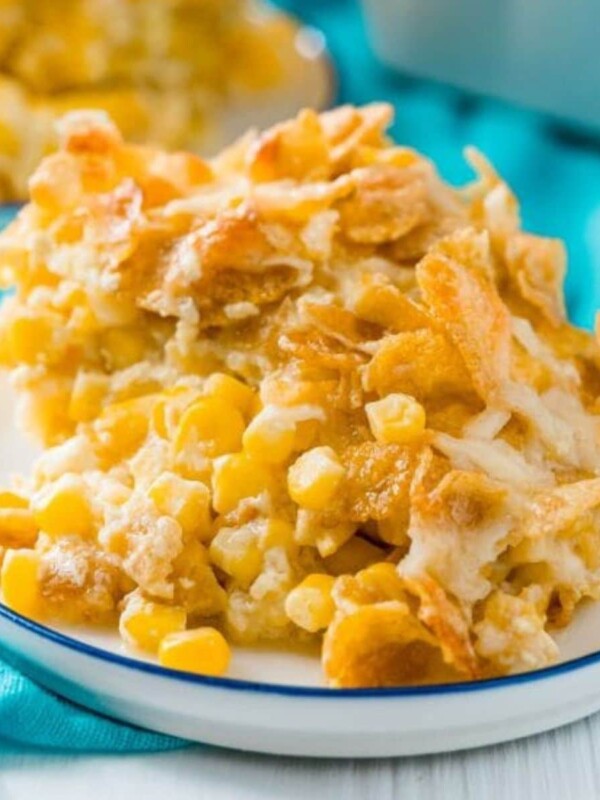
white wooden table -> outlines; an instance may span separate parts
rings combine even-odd
[[[590,719],[548,734],[500,746],[468,752],[428,757],[374,761],[323,761],[277,758],[206,748],[197,748],[161,755],[108,757],[70,756],[47,756],[20,752],[0,754],[0,800],[144,800],[335,800],[536,800],[597,800],[600,796],[600,714]]]

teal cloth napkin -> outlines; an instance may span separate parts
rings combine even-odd
[[[418,148],[434,159],[447,179],[460,184],[471,177],[461,153],[465,145],[472,143],[487,153],[521,198],[525,225],[531,230],[566,239],[570,256],[567,292],[570,314],[575,322],[590,327],[600,295],[600,147],[592,138],[560,126],[534,114],[492,101],[470,97],[448,88],[392,73],[379,66],[371,52],[357,0],[276,0],[276,4],[323,30],[337,66],[339,101],[361,103],[382,99],[393,103],[398,114],[392,133],[401,142]],[[99,752],[134,752],[159,750],[182,746],[181,741],[137,730],[90,713],[47,692],[4,663],[0,662],[0,752],[11,743],[44,748]],[[15,212],[0,209],[0,226]]]
[[[137,753],[173,749],[184,746],[184,741],[140,730],[91,713],[48,692],[7,664],[0,660],[0,754],[7,749],[14,753],[14,745],[41,748],[49,751],[90,752],[98,753],[121,752]]]

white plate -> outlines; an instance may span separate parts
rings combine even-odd
[[[378,757],[429,753],[481,746],[544,731],[575,720],[600,709],[600,605],[591,604],[581,610],[572,626],[561,635],[561,647],[566,661],[551,668],[517,676],[484,682],[388,690],[329,690],[322,685],[319,663],[315,655],[259,649],[235,651],[230,679],[213,679],[175,672],[125,654],[116,635],[79,629],[55,630],[28,621],[0,605],[0,643],[21,669],[46,687],[85,706],[126,722],[197,741],[247,750],[286,755],[342,757]],[[29,464],[34,450],[14,431],[12,397],[5,383],[0,383],[0,478]]]

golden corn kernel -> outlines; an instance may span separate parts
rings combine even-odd
[[[345,471],[332,448],[328,447],[316,447],[300,456],[288,471],[288,489],[291,499],[302,507],[314,510],[324,509],[332,499],[344,479]]]
[[[156,395],[144,395],[109,405],[102,412],[94,426],[103,455],[111,461],[120,461],[132,455],[140,446],[148,434],[150,415],[156,400]]]
[[[288,594],[285,603],[285,611],[289,618],[298,626],[310,632],[315,632],[327,628],[332,621],[335,611],[335,605],[331,595],[335,579],[331,576],[324,574],[311,574]]]
[[[36,551],[27,549],[6,550],[0,574],[0,584],[3,602],[10,608],[18,613],[35,619],[41,615],[41,595],[39,579],[40,567],[40,557]]]
[[[182,550],[173,562],[173,573],[176,577],[174,588],[174,601],[185,608],[189,614],[195,617],[213,617],[225,611],[227,604],[227,596],[217,579],[213,568],[210,563],[208,551],[204,545],[195,539],[191,539],[184,543]]]
[[[321,557],[328,557],[335,553],[356,533],[357,523],[347,520],[334,517],[330,519],[324,519],[322,515],[312,510],[300,508],[297,514],[295,534],[295,541],[300,545],[316,547]]]
[[[426,420],[425,410],[422,405],[409,395],[397,393],[389,395],[380,400],[366,404],[365,408],[370,428],[376,440],[385,443],[409,443],[419,438],[424,431]]]
[[[149,495],[160,513],[172,517],[178,521],[185,536],[195,536],[202,540],[208,538],[210,534],[210,494],[208,488],[200,482],[187,480],[171,472],[165,472],[154,481],[149,490]]]
[[[159,395],[152,410],[151,419],[152,428],[161,438],[169,439],[173,436],[182,415],[198,396],[198,390],[180,386],[165,391]]]
[[[296,543],[294,538],[295,530],[293,525],[286,520],[278,519],[269,519],[266,522],[260,536],[260,547],[265,550],[275,547],[283,547],[287,549],[294,547]]]
[[[342,520],[335,525],[330,527],[321,526],[316,535],[315,541],[317,549],[320,555],[325,558],[334,554],[349,541],[356,531],[357,526],[355,522]]]
[[[157,400],[151,412],[151,429],[161,437],[165,439],[169,437],[170,430],[169,432],[167,413],[168,415],[168,398],[164,396],[160,396]]]
[[[377,525],[377,529],[378,537],[385,543],[397,546],[408,546],[410,540],[408,535],[409,513],[407,508],[403,508],[397,513],[385,519],[378,520]]]
[[[70,473],[62,476],[56,482],[43,487],[32,499],[32,509],[35,521],[41,530],[52,536],[57,536],[73,534],[85,538],[94,532],[94,521],[86,486],[81,476]]]
[[[218,676],[225,674],[228,670],[231,658],[231,651],[225,639],[219,631],[210,627],[205,627],[168,635],[160,642],[159,653],[159,661],[162,666],[173,669],[205,675]]]
[[[197,401],[186,410],[182,417],[175,434],[174,443],[176,455],[190,448],[199,448],[208,456],[213,458],[223,454],[239,450],[245,425],[241,412],[233,406],[213,397],[204,397]]]
[[[0,490],[0,509],[26,509],[30,506],[28,500],[24,497],[14,492],[6,490]]]
[[[223,456],[215,460],[212,478],[213,506],[218,513],[226,513],[234,509],[242,499],[256,496],[268,489],[271,483],[271,473],[262,465],[241,452]]]
[[[14,157],[20,152],[22,145],[21,139],[16,130],[7,123],[8,122],[4,120],[0,122],[0,152],[6,157]]]
[[[5,368],[14,366],[14,362],[8,338],[6,334],[6,329],[8,326],[6,322],[0,325],[0,366]],[[5,285],[1,271],[0,274],[0,287]]]
[[[371,565],[356,574],[356,579],[362,588],[370,593],[374,600],[382,601],[402,599],[404,596],[404,584],[398,572],[397,566],[390,562],[380,562]]]
[[[204,390],[208,396],[213,397],[221,402],[236,408],[246,417],[251,413],[255,403],[256,395],[254,391],[247,385],[241,381],[229,375],[222,373],[213,373],[207,380],[204,386]]]
[[[31,317],[23,316],[13,320],[5,331],[6,341],[6,348],[12,359],[13,363],[19,363],[34,364],[42,357],[51,341],[53,330],[49,320],[39,317]]]
[[[0,499],[0,547],[27,547],[31,546],[35,543],[38,532],[38,527],[31,511],[27,508],[11,507],[3,506]]]
[[[210,544],[209,555],[212,563],[235,580],[244,587],[249,586],[258,575],[262,567],[263,557],[259,544],[258,533],[254,525],[247,525],[237,528],[222,528]]]
[[[119,629],[122,638],[129,645],[151,652],[156,652],[162,639],[169,634],[185,630],[187,618],[186,611],[180,607],[167,605],[136,598],[125,609],[120,616]]]
[[[110,328],[103,333],[100,345],[109,370],[117,370],[124,369],[143,360],[147,344],[143,331],[123,328]]]
[[[296,435],[296,425],[291,419],[283,414],[274,406],[268,406],[258,413],[247,427],[243,437],[243,448],[246,453],[258,461],[277,464],[286,461],[294,450]]]
[[[57,444],[73,433],[73,425],[68,416],[68,407],[70,395],[70,387],[68,379],[60,377],[55,379],[49,378],[48,382],[44,384],[44,391],[26,393],[21,396],[20,403],[20,423],[23,429],[40,440],[46,445]]]
[[[109,377],[99,373],[91,373],[80,372],[75,379],[69,405],[69,417],[78,422],[85,422],[93,420],[100,414],[109,386]]]

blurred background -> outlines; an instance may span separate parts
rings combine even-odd
[[[566,239],[570,258],[567,291],[570,314],[577,323],[590,327],[600,300],[600,95],[592,39],[600,14],[591,3],[574,3],[566,15],[563,0],[538,0],[534,3],[484,0],[363,0],[274,0],[273,5],[239,0],[0,0],[0,199],[13,203],[25,198],[27,177],[41,156],[55,146],[54,119],[66,110],[88,106],[107,109],[129,138],[210,153],[250,124],[265,125],[290,115],[300,107],[388,100],[397,108],[393,137],[430,155],[446,179],[459,185],[472,177],[461,153],[468,143],[482,149],[521,199],[524,226],[533,231]]]
[[[579,6],[591,31],[600,12],[595,3],[576,3],[565,14],[565,6],[550,0],[508,2],[504,0],[462,0],[459,4],[441,0],[370,0],[363,5],[373,17],[365,14],[359,0],[277,0],[276,4],[323,31],[339,75],[338,101],[360,103],[376,99],[388,100],[396,106],[396,121],[391,134],[399,141],[417,148],[433,158],[444,177],[457,184],[472,177],[461,153],[466,145],[473,144],[486,154],[520,197],[524,226],[534,232],[562,238],[567,242],[569,257],[567,296],[571,319],[590,328],[600,301],[600,115],[596,118],[597,128],[566,116],[560,103],[564,90],[551,81],[552,63],[581,52],[585,43],[577,41],[582,29],[569,29],[569,16]],[[410,62],[415,49],[433,46],[420,54],[420,67],[425,59],[433,64],[428,73],[449,71],[460,63],[461,55],[508,34],[498,26],[498,8],[511,9],[534,5],[543,13],[556,12],[552,21],[558,32],[570,33],[572,38],[550,37],[547,30],[540,31],[538,40],[544,44],[542,71],[547,68],[548,78],[544,106],[548,107],[556,86],[557,106],[553,116],[509,102],[501,102],[482,93],[487,85],[494,85],[493,75],[506,65],[492,60],[500,54],[491,47],[485,63],[493,78],[483,73],[481,56],[475,61],[482,74],[470,82],[481,86],[480,94],[455,88],[381,65],[375,55],[370,37],[387,24],[386,47],[397,38],[396,61]],[[454,10],[464,5],[468,12],[479,9],[470,29],[463,29],[458,53],[446,53],[446,63],[433,47],[440,38],[416,27],[415,34],[421,37],[412,53],[403,58],[403,35],[398,25],[410,23],[410,14],[399,14],[400,7],[423,7],[433,20],[445,8]],[[594,89],[598,82],[598,68],[591,50],[587,50],[578,75]],[[452,37],[452,22],[446,12],[442,32]],[[563,75],[570,92],[576,92],[568,74]],[[523,96],[522,88],[515,84],[515,96]],[[384,7],[397,11],[383,17]],[[586,111],[582,98],[581,117]]]

